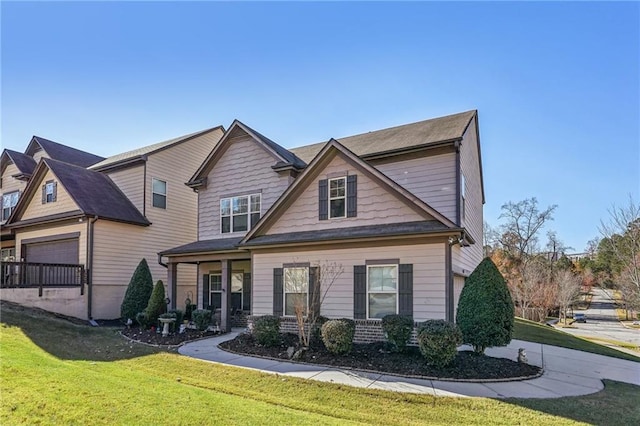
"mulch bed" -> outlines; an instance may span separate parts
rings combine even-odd
[[[488,356],[479,356],[470,351],[459,352],[451,366],[439,369],[427,365],[418,348],[410,347],[402,354],[391,351],[387,343],[383,342],[367,344],[354,344],[350,354],[342,356],[337,356],[327,351],[323,344],[316,339],[300,361],[307,363],[396,374],[406,376],[415,376],[448,379],[467,380],[501,380],[535,376],[540,373],[540,368],[530,365],[503,358],[495,358]],[[259,345],[250,334],[241,334],[234,339],[220,344],[220,347],[234,352],[271,358],[289,360],[287,349],[298,346],[298,337],[294,334],[283,334],[281,344],[275,347],[267,347]]]
[[[201,331],[193,329],[187,329],[182,333],[174,333],[170,334],[166,337],[164,337],[154,329],[145,330],[138,327],[132,327],[122,329],[122,334],[133,340],[148,344],[166,346],[174,346],[182,343],[207,337],[213,337],[220,334],[218,332],[206,331]]]

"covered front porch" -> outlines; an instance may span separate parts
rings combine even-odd
[[[187,264],[196,265],[198,269],[198,281],[193,303],[197,304],[198,309],[207,309],[211,311],[222,332],[230,332],[232,327],[242,322],[251,312],[252,277],[251,256],[247,250],[237,249],[240,238],[227,238],[225,239],[199,241],[175,248],[159,253],[159,262],[166,265],[168,270],[167,283],[171,308],[176,309],[177,290],[178,286],[177,271],[179,264]]]

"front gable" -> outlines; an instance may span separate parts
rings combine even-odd
[[[46,173],[38,174],[43,176],[29,184],[32,188],[26,195],[26,199],[21,201],[25,203],[21,209],[22,213],[18,212],[16,217],[13,218],[12,222],[31,219],[63,213],[78,211],[79,207],[52,171],[47,168]]]
[[[326,167],[316,173],[298,197],[296,197],[274,224],[269,228],[263,231],[265,235],[351,227],[357,226],[378,225],[426,220],[433,220],[432,216],[425,213],[420,213],[378,182],[361,168],[353,164],[341,153],[336,150]],[[329,211],[331,207],[330,191],[329,187],[330,181],[334,180],[336,186],[342,186],[342,177],[355,176],[353,185],[345,185],[345,208],[344,217],[330,217]],[[327,184],[326,201],[320,201],[321,186],[326,180]],[[355,196],[355,208],[348,209],[356,212],[347,211],[347,199]],[[337,198],[337,203],[342,204],[341,198]],[[341,215],[342,207],[338,209],[338,215]],[[333,193],[342,194],[335,189]]]

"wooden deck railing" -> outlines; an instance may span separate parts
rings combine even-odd
[[[2,262],[0,270],[1,274],[0,281],[0,288],[39,288],[39,295],[42,296],[43,288],[55,288],[80,287],[82,295],[84,292],[84,285],[86,281],[85,265],[67,264],[59,264],[16,262]]]

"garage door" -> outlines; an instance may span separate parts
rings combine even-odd
[[[27,262],[36,263],[79,264],[79,248],[78,239],[70,239],[51,242],[35,243],[26,245],[26,253],[25,257]]]

